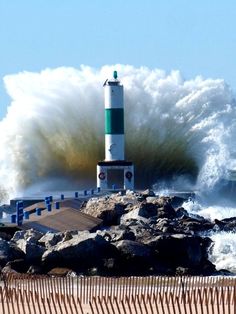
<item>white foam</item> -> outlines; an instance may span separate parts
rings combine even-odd
[[[210,189],[226,170],[230,151],[235,140],[235,125],[236,121],[235,104],[231,90],[223,80],[204,79],[199,76],[191,80],[184,80],[178,71],[166,72],[158,69],[138,68],[127,65],[116,65],[114,66],[105,66],[98,70],[82,65],[80,69],[67,68],[47,69],[39,73],[22,72],[18,74],[6,76],[4,80],[7,91],[12,99],[7,115],[0,123],[0,186],[14,193],[38,183],[62,178],[81,184],[81,182],[95,182],[95,169],[97,161],[104,158],[104,127],[103,82],[112,76],[112,71],[116,69],[125,88],[126,142],[127,159],[134,160],[136,167],[136,178],[145,184],[174,175],[198,176],[198,188]]]
[[[236,217],[236,207],[225,206],[213,205],[204,205],[198,202],[199,201],[193,201],[192,200],[184,202],[182,206],[191,214],[197,214],[203,217],[212,221],[215,219],[221,220],[225,218]]]
[[[210,237],[214,242],[214,244],[211,249],[209,253],[209,260],[214,264],[215,264],[217,270],[224,269],[228,270],[232,272],[236,273],[236,262],[235,264],[236,258],[236,234],[234,233],[221,232],[221,233],[214,234]]]

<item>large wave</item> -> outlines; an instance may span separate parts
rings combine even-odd
[[[135,163],[136,187],[145,187],[161,181],[170,181],[183,175],[193,182],[201,189],[211,189],[224,174],[231,153],[234,149],[236,111],[233,95],[228,85],[221,79],[204,79],[199,76],[191,80],[184,80],[179,71],[166,72],[162,70],[143,67],[137,68],[127,65],[115,65],[94,69],[84,65],[78,69],[61,67],[56,69],[46,69],[39,73],[24,72],[4,77],[5,87],[12,100],[6,116],[0,123],[0,189],[14,194],[30,187],[38,188],[39,184],[51,184],[50,188],[59,188],[63,181],[68,187],[95,184],[97,161],[104,159],[104,119],[103,82],[112,76],[113,69],[117,70],[125,92],[125,111],[126,157]]]

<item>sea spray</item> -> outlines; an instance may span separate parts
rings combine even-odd
[[[208,253],[210,261],[215,265],[217,270],[224,269],[236,274],[236,233],[232,232],[218,231],[218,228],[214,228],[208,232],[204,232],[203,236],[208,236],[213,241]],[[210,200],[202,200],[201,201],[197,200],[189,200],[183,203],[183,207],[187,210],[190,216],[197,217],[194,215],[199,215],[203,217],[212,221],[216,219],[221,220],[227,218],[236,217],[236,207],[232,205],[228,206],[204,204],[205,202]]]
[[[204,200],[199,201],[197,200],[190,200],[183,203],[183,208],[187,210],[190,215],[192,214],[194,215],[196,214],[201,216],[209,220],[214,221],[214,219],[222,220],[223,219],[227,218],[236,217],[236,207],[229,203],[229,205],[224,204],[224,206],[219,204],[217,205],[208,203],[204,204]]]
[[[213,240],[213,244],[209,252],[209,260],[215,265],[217,270],[224,269],[225,269],[234,273],[236,273],[236,262],[235,264],[236,258],[236,235],[235,233],[225,232],[222,232],[211,235],[211,239]]]
[[[39,188],[40,183],[50,182],[56,189],[60,188],[60,179],[68,183],[68,189],[73,185],[81,186],[95,183],[96,162],[104,158],[104,119],[103,82],[112,75],[113,69],[117,70],[125,91],[125,112],[126,156],[135,163],[136,187],[147,187],[161,180],[171,181],[174,177],[185,176],[191,181],[196,182],[198,189],[211,189],[225,172],[235,136],[235,103],[231,90],[223,80],[204,79],[199,76],[191,80],[184,80],[178,71],[167,72],[157,69],[151,69],[144,67],[137,68],[125,65],[116,65],[94,69],[82,65],[80,69],[68,68],[46,69],[39,73],[24,72],[4,77],[6,89],[12,99],[7,115],[0,123],[0,186],[13,194],[33,186]]]

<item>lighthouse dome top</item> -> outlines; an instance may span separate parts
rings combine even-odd
[[[118,74],[116,70],[114,70],[113,74],[113,78],[109,79],[106,80],[104,84],[104,86],[107,85],[111,85],[115,86],[117,85],[121,85],[119,80],[118,79]]]

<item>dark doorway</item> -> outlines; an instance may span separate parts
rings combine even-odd
[[[108,189],[113,189],[113,185],[115,188],[116,189],[123,189],[124,187],[124,170],[122,169],[110,169],[112,170],[108,170],[107,174],[108,184]]]

